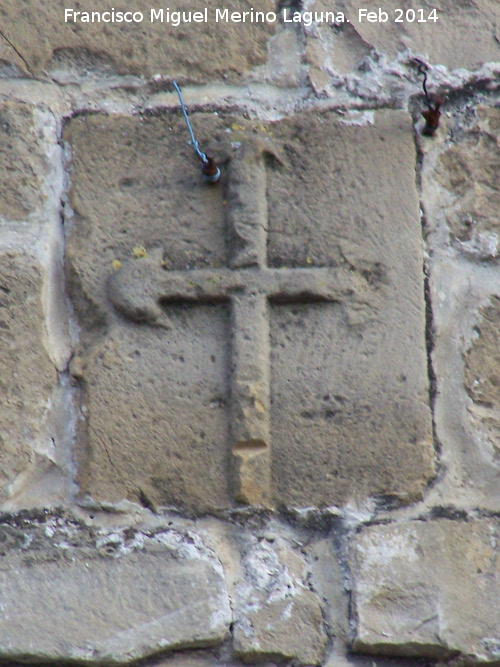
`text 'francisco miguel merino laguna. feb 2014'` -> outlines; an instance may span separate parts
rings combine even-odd
[[[175,27],[182,24],[197,23],[276,23],[280,18],[285,23],[302,23],[309,26],[313,23],[338,23],[349,22],[343,12],[337,11],[307,11],[301,12],[286,8],[280,13],[259,11],[252,9],[245,11],[232,11],[227,8],[216,8],[210,9],[206,7],[200,11],[174,11],[168,8],[150,9],[149,13],[140,11],[121,11],[111,8],[105,11],[80,11],[69,7],[64,10],[64,21],[72,23],[141,23],[145,21],[167,23]]]

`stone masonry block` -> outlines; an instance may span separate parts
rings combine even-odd
[[[238,503],[264,505],[327,506],[370,495],[392,495],[405,502],[419,497],[434,469],[427,384],[421,244],[411,120],[402,112],[377,112],[373,126],[357,127],[342,124],[333,113],[311,113],[269,124],[218,114],[192,114],[192,123],[201,146],[213,149],[221,165],[222,179],[215,187],[204,184],[181,117],[175,113],[145,118],[83,116],[69,122],[65,135],[73,154],[71,201],[74,217],[68,240],[68,287],[83,331],[71,372],[81,381],[86,424],[79,435],[77,450],[81,490],[97,499],[117,501],[124,497],[154,504],[202,508],[228,507]]]
[[[163,248],[161,261],[172,270],[207,266],[222,267],[225,261],[223,188],[207,188],[200,180],[199,164],[187,142],[183,117],[174,116],[140,119],[87,116],[70,123],[67,134],[73,150],[72,205],[76,216],[68,245],[70,259],[68,285],[85,332],[82,337],[86,405],[89,411],[88,433],[82,435],[81,465],[82,487],[100,499],[144,496],[165,504],[193,504],[200,507],[227,506],[230,502],[227,486],[228,452],[221,442],[227,442],[227,310],[223,304],[208,304],[193,309],[184,304],[169,309],[170,328],[141,326],[114,316],[115,311],[106,294],[114,260],[127,260],[138,247]],[[200,132],[200,117],[192,115],[193,128]],[[198,138],[206,145],[207,134]]]
[[[262,539],[248,546],[243,559],[243,572],[236,590],[236,601],[234,632],[235,655],[247,662],[269,659],[287,660],[296,659],[300,664],[315,665],[320,664],[324,655],[327,639],[323,626],[322,612],[318,597],[307,588],[307,567],[302,557],[278,541]]]
[[[329,266],[339,270],[337,284],[347,291],[325,308],[316,298],[304,299],[291,308],[277,303],[271,316],[272,362],[272,407],[273,479],[280,499],[295,505],[341,503],[354,496],[352,480],[363,494],[393,494],[407,500],[420,494],[432,470],[432,458],[425,351],[420,227],[414,180],[414,154],[409,121],[405,113],[377,113],[373,126],[361,127],[346,126],[326,116],[314,116],[307,121],[285,121],[272,130],[274,140],[282,139],[288,168],[269,170],[269,261],[274,267]]]
[[[41,191],[43,178],[47,169],[47,164],[42,144],[43,137],[36,123],[36,110],[28,105],[10,102],[0,103],[0,222],[25,221],[29,219],[43,201],[45,196]]]
[[[476,329],[477,336],[473,340],[472,344],[465,357],[464,383],[472,402],[468,409],[474,421],[482,432],[486,435],[490,446],[493,452],[493,460],[497,461],[500,455],[500,354],[498,346],[498,334],[500,322],[500,298],[494,295],[488,305],[481,309],[482,318]]]
[[[497,664],[500,657],[499,562],[500,525],[497,520],[456,521],[442,520],[415,521],[397,525],[377,525],[366,528],[357,536],[351,548],[350,559],[353,581],[353,598],[356,623],[355,650],[365,653],[431,658],[461,654],[472,661]]]
[[[307,41],[307,59],[310,64],[313,80],[319,87],[326,82],[328,74],[355,72],[359,74],[362,68],[364,58],[374,52],[391,60],[403,57],[407,53],[418,54],[430,63],[443,65],[451,70],[461,69],[478,70],[484,63],[500,61],[498,26],[500,19],[500,9],[497,0],[485,0],[479,3],[448,0],[437,3],[426,0],[417,4],[402,3],[398,0],[390,0],[379,5],[367,3],[361,4],[355,0],[347,0],[341,4],[348,23],[318,22],[306,29]],[[321,13],[334,9],[328,0],[315,0],[307,5],[314,19],[316,11],[321,18]],[[360,8],[375,13],[376,21],[366,19],[366,14],[360,18]],[[384,16],[379,20],[378,7],[386,14],[387,20],[383,22]],[[450,44],[460,44],[460,48],[450,48]]]
[[[0,254],[0,382],[2,399],[0,403],[0,499],[4,501],[15,492],[24,475],[44,461],[50,468],[54,463],[54,443],[51,437],[52,433],[47,428],[52,394],[57,382],[57,374],[44,347],[44,320],[41,301],[42,277],[41,267],[35,259],[27,255],[12,252]]]
[[[59,0],[31,0],[21,3],[16,0],[5,0],[0,9],[0,19],[3,34],[22,56],[25,68],[38,75],[45,71],[60,72],[74,71],[87,74],[93,71],[101,74],[106,72],[129,73],[149,77],[157,73],[203,83],[208,80],[221,79],[235,81],[256,67],[265,63],[267,56],[267,41],[275,33],[276,23],[249,23],[215,22],[214,7],[201,0],[194,0],[187,6],[170,6],[170,14],[178,9],[201,13],[208,7],[209,21],[175,24],[175,18],[167,19],[167,6],[163,3],[152,3],[145,0],[136,0],[133,5],[123,1],[112,4],[116,13],[127,11],[142,12],[144,20],[138,23],[65,21],[65,8],[77,11],[99,11],[112,10],[106,5],[82,6]],[[237,0],[231,3],[230,11],[275,11],[273,0]],[[164,8],[163,22],[157,20],[151,21],[151,9]]]
[[[479,107],[475,110],[476,120],[470,127],[462,129],[454,140],[446,142],[435,150],[438,156],[435,171],[435,177],[443,192],[440,201],[453,243],[466,255],[474,255],[480,259],[496,257],[500,251],[498,240],[498,230],[500,226],[500,187],[498,181],[498,175],[500,168],[500,109]]]
[[[127,664],[155,653],[176,649],[210,647],[223,641],[229,630],[231,615],[223,570],[214,553],[207,549],[197,534],[158,527],[154,532],[126,531],[92,531],[68,518],[49,516],[42,519],[26,512],[23,516],[9,518],[1,524],[0,597],[2,620],[0,627],[0,659],[35,663],[56,661],[95,665]]]
[[[495,342],[497,336],[498,306],[495,264],[499,255],[500,195],[498,176],[500,165],[500,116],[498,107],[471,106],[443,116],[443,131],[433,138],[420,137],[419,144],[423,154],[422,175],[422,199],[425,204],[426,236],[429,253],[430,283],[434,335],[433,364],[437,385],[435,412],[436,433],[442,446],[441,460],[447,471],[447,478],[454,485],[458,483],[466,496],[469,506],[496,509],[499,503],[498,484],[498,394],[496,390],[498,358]],[[455,503],[455,492],[451,486],[447,503]]]

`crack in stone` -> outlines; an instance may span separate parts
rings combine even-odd
[[[436,468],[433,477],[427,482],[427,491],[441,480],[444,470],[441,460],[442,448],[437,433],[435,407],[437,392],[437,377],[433,365],[432,357],[435,341],[435,329],[432,305],[430,279],[430,268],[424,254],[423,266],[425,314],[425,339],[427,363],[427,371],[429,383],[429,405],[432,422],[432,431]],[[415,164],[416,185],[419,196],[419,203],[422,232],[422,242],[426,248],[425,234],[428,227],[425,212],[425,206],[422,193],[422,175],[423,155],[415,134],[416,166]]]
[[[0,37],[4,39],[7,43],[14,51],[19,58],[21,59],[25,66],[29,74],[33,79],[35,77],[34,76],[29,65],[27,61],[21,53],[15,46],[7,37],[4,32],[0,29]]]

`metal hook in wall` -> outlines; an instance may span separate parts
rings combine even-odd
[[[216,164],[215,159],[212,155],[208,155],[201,151],[198,143],[194,136],[192,128],[188,118],[187,112],[185,108],[180,89],[176,82],[173,80],[173,85],[178,95],[180,102],[182,111],[190,136],[192,145],[195,153],[202,162],[202,172],[204,181],[208,183],[215,183],[219,180],[221,173]]]
[[[427,75],[428,67],[422,60],[416,59],[419,74],[423,75],[423,81],[422,85],[425,96],[427,106],[430,110],[432,104],[426,87],[427,81]]]
[[[422,115],[427,123],[422,131],[422,133],[427,136],[433,136],[438,128],[441,114],[440,109],[442,103],[440,99],[436,99],[435,103],[433,104],[427,90],[427,77],[428,67],[422,60],[416,59],[419,74],[423,75],[423,81],[422,85],[425,97],[425,101],[428,108],[422,112]]]

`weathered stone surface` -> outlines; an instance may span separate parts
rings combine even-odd
[[[446,504],[455,503],[457,484],[461,490],[462,501],[470,507],[483,506],[495,511],[499,507],[498,468],[495,428],[496,412],[493,384],[487,378],[494,380],[496,355],[493,349],[495,298],[491,300],[492,310],[487,307],[493,294],[498,294],[495,264],[499,252],[498,237],[498,186],[496,176],[499,166],[499,109],[468,105],[443,116],[440,131],[433,139],[421,137],[419,141],[424,158],[422,169],[422,191],[426,220],[426,240],[429,251],[430,283],[434,334],[433,365],[437,385],[435,409],[436,433],[442,445],[441,459],[446,470],[444,494],[437,502]]]
[[[286,87],[298,86],[306,84],[307,80],[307,70],[303,63],[302,53],[303,49],[302,41],[302,37],[299,32],[292,27],[281,24],[276,33],[268,42],[268,61],[265,66],[256,70],[253,77],[270,81],[276,85]]]
[[[87,7],[70,6],[62,0],[31,0],[28,6],[13,0],[6,0],[0,9],[2,32],[22,57],[24,67],[37,76],[47,70],[65,81],[69,71],[87,75],[92,72],[101,75],[112,72],[151,76],[158,73],[204,83],[216,79],[236,80],[256,66],[264,63],[267,57],[267,41],[275,31],[277,23],[239,23],[216,21],[214,8],[208,5],[208,21],[183,23],[176,27],[171,14],[177,9],[171,5],[170,22],[164,5],[164,23],[159,20],[151,21],[151,9],[160,9],[145,0],[137,0],[133,6],[123,2],[114,3],[115,14],[126,11],[142,12],[144,20],[138,23],[65,21],[65,8],[77,11],[100,11],[111,10],[111,6]],[[276,8],[271,0],[262,0],[252,3],[247,0],[239,0],[231,4],[230,11],[272,11]],[[193,12],[203,12],[207,6],[202,0],[194,0],[189,6],[177,8]]]
[[[104,338],[107,303],[107,284],[114,260],[126,260],[137,246],[165,248],[164,262],[171,269],[224,265],[225,249],[220,240],[224,237],[223,189],[206,187],[201,180],[198,163],[186,141],[185,121],[178,117],[139,119],[90,116],[71,122],[68,134],[73,150],[72,201],[75,217],[68,248],[71,259],[67,283],[82,323],[88,333],[84,342],[96,342],[84,373],[89,425],[79,456],[89,458],[89,469],[80,464],[82,490],[89,490],[97,498],[115,500],[145,496],[162,504],[192,504],[198,507],[229,505],[227,482],[227,427],[226,404],[227,311],[223,305],[208,305],[197,308],[177,307],[168,309],[173,336],[159,327],[138,327],[118,321]],[[200,134],[200,119],[193,114],[192,123],[201,145],[206,146],[207,135]],[[77,358],[73,372],[79,372]]]
[[[418,658],[411,660],[407,658],[388,657],[386,658],[379,656],[374,661],[373,656],[362,656],[353,654],[341,649],[338,652],[334,650],[324,663],[324,667],[422,667],[422,661],[425,667],[442,667],[446,665],[450,667],[461,667],[459,663],[454,663],[452,660],[445,663],[429,663]]]
[[[457,134],[453,141],[448,141],[440,148],[435,173],[438,183],[444,188],[445,194],[442,200],[442,205],[453,242],[464,254],[486,259],[497,256],[499,251],[498,232],[500,225],[500,190],[498,180],[498,175],[500,168],[500,109],[489,109],[482,107],[475,111],[476,118],[471,127]]]
[[[489,305],[482,308],[481,313],[482,319],[476,329],[477,335],[465,357],[465,363],[464,380],[466,389],[473,402],[469,409],[474,422],[481,431],[487,434],[488,439],[494,453],[493,458],[497,462],[500,457],[500,354],[498,344],[498,334],[500,323],[500,297],[493,296]]]
[[[330,534],[328,536],[316,539],[308,545],[304,552],[311,567],[311,573],[308,580],[313,586],[322,603],[322,610],[324,622],[328,630],[328,634],[334,637],[334,648],[335,658],[339,661],[339,655],[342,651],[339,647],[349,644],[351,631],[349,625],[349,606],[350,602],[345,585],[345,568]],[[329,661],[325,658],[324,665],[336,664],[332,656]]]
[[[329,266],[338,268],[338,285],[352,292],[330,305],[310,301],[290,307],[275,305],[271,318],[272,361],[271,365],[273,474],[276,498],[291,505],[343,503],[358,494],[392,494],[406,500],[419,495],[432,471],[432,452],[427,395],[420,237],[410,122],[404,113],[376,113],[372,125],[361,127],[343,125],[324,115],[312,116],[307,122],[287,120],[273,128],[273,140],[283,137],[287,168],[269,170],[269,262],[274,266]]]
[[[364,529],[356,538],[351,549],[350,558],[353,580],[353,597],[356,626],[354,650],[376,654],[429,657],[437,657],[460,654],[482,662],[497,663],[500,657],[499,571],[498,566],[500,526],[496,520],[455,521],[443,519],[411,522],[405,524],[377,525]]]
[[[184,652],[171,655],[161,659],[155,658],[151,667],[241,667],[242,663],[238,660],[230,660],[224,657],[218,658],[210,654],[202,654],[199,651],[195,652]],[[274,667],[274,665],[269,663],[264,663],[261,667]]]
[[[357,495],[390,494],[406,501],[419,496],[433,470],[425,356],[420,227],[415,183],[412,126],[405,113],[377,113],[372,127],[348,127],[338,122],[334,114],[307,114],[275,123],[253,123],[241,119],[195,113],[191,119],[202,148],[212,145],[223,169],[222,183],[212,188],[204,185],[181,118],[176,115],[143,119],[91,116],[71,120],[65,136],[73,148],[71,201],[75,214],[68,244],[70,293],[83,328],[80,351],[73,363],[73,374],[82,378],[87,425],[79,440],[81,491],[101,500],[140,499],[144,502],[203,508],[230,506],[235,501],[254,504],[338,505]]]
[[[308,45],[306,52],[314,83],[319,88],[330,77],[352,72],[363,75],[363,59],[373,50],[392,61],[409,53],[417,54],[431,64],[440,64],[452,70],[460,68],[475,70],[487,62],[498,62],[500,58],[500,49],[498,29],[500,10],[495,0],[486,0],[480,3],[458,2],[452,0],[436,3],[425,1],[413,6],[392,0],[380,5],[380,9],[387,14],[387,22],[367,20],[366,15],[360,19],[359,10],[364,9],[374,12],[378,20],[379,5],[361,5],[354,0],[346,0],[339,9],[343,9],[348,22],[340,23],[326,22],[317,22],[306,28]],[[326,12],[338,9],[325,0],[313,0],[306,3],[314,21],[314,12]],[[429,19],[435,8],[438,21]],[[450,48],[450,44],[460,44],[460,48]]]
[[[307,567],[301,556],[278,542],[263,539],[250,544],[243,558],[244,573],[236,590],[237,607],[235,611],[234,640],[235,654],[246,661],[269,659],[295,659],[302,664],[320,664],[325,650],[327,639],[323,626],[321,608],[318,597],[306,587]]]
[[[57,382],[56,372],[44,347],[44,320],[41,301],[42,273],[39,263],[33,257],[12,252],[0,254],[0,385],[2,398],[0,402],[0,499],[4,501],[17,493],[25,478],[41,468],[48,470],[56,466],[55,430],[48,425],[53,392]]]
[[[60,519],[49,518],[41,527],[25,518],[18,520],[14,519],[1,527],[2,549],[0,568],[0,600],[3,612],[0,627],[0,658],[4,660],[73,660],[93,664],[124,664],[160,651],[211,646],[222,642],[229,630],[230,612],[223,572],[219,562],[195,534],[167,529],[148,534],[136,531],[99,533],[95,539],[82,526]]]
[[[43,137],[41,129],[37,128],[36,117],[37,112],[32,106],[10,102],[5,102],[0,105],[0,222],[13,221],[28,221],[44,200],[46,195],[42,191],[43,178],[48,168],[42,144]]]
[[[460,257],[452,259],[449,248],[445,253],[435,252],[432,269],[432,290],[433,321],[436,333],[433,354],[433,368],[437,378],[435,411],[436,431],[442,449],[440,458],[443,465],[444,480],[436,489],[434,502],[447,505],[459,502],[468,508],[481,507],[496,512],[500,507],[500,496],[498,482],[498,456],[496,426],[497,407],[493,402],[495,393],[489,378],[494,379],[497,355],[492,342],[496,306],[490,290],[495,288],[495,268],[491,274],[483,262],[471,262]],[[481,313],[486,317],[485,323],[481,324]],[[493,306],[490,311],[487,305],[490,300]],[[483,403],[481,395],[488,399]]]

